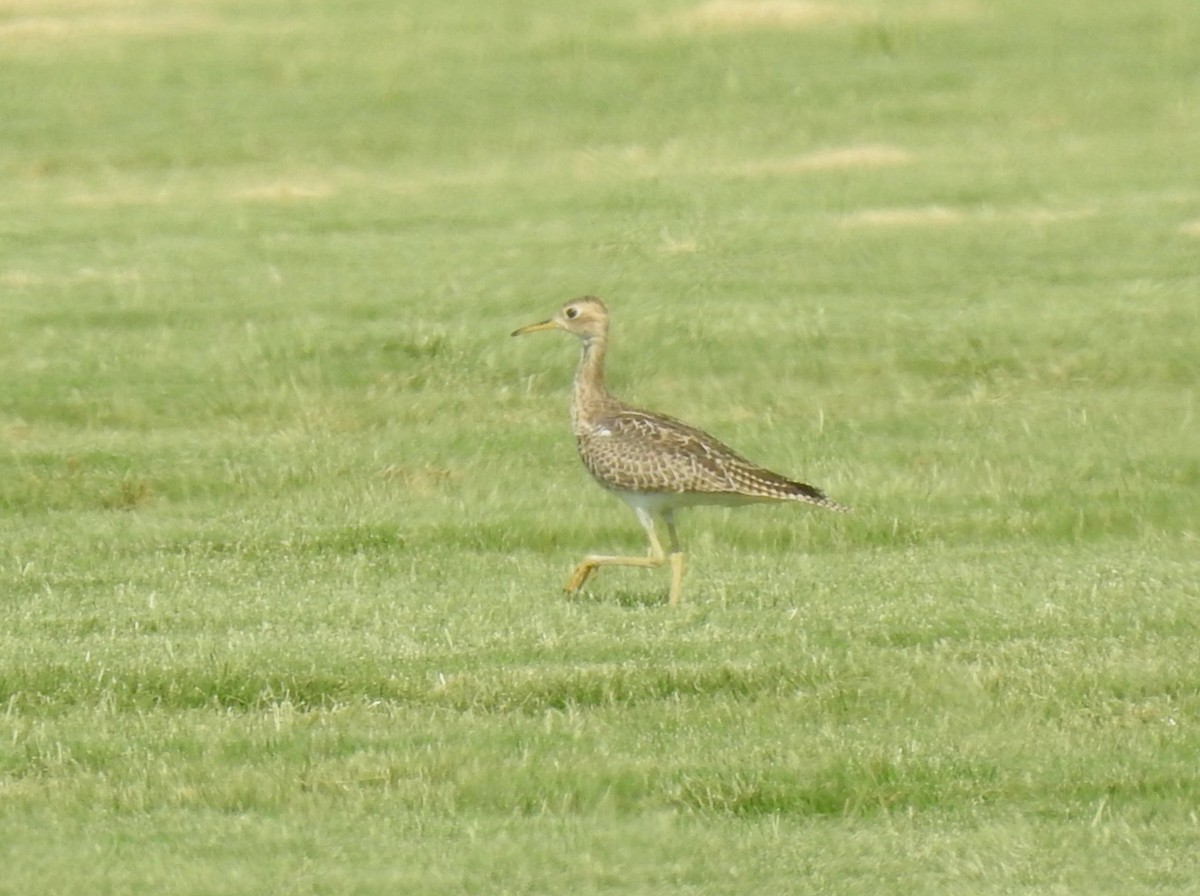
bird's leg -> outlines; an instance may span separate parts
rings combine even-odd
[[[649,512],[639,509],[634,510],[648,537],[650,546],[648,557],[632,557],[588,554],[576,567],[563,589],[568,592],[573,592],[582,586],[594,570],[601,566],[625,566],[645,568],[657,568],[665,562],[666,556],[654,530],[653,520]]]
[[[669,538],[669,556],[671,568],[671,581],[669,595],[669,605],[674,606],[679,604],[681,593],[681,585],[684,566],[684,556],[678,541],[674,520],[673,512],[669,511],[663,514],[663,519],[667,526]]]

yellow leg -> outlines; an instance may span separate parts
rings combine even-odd
[[[670,555],[671,569],[672,575],[669,596],[669,604],[676,607],[679,604],[681,592],[681,586],[684,564],[684,555],[680,552],[675,552]]]
[[[668,602],[672,607],[680,604],[682,579],[684,568],[684,555],[679,545],[672,512],[663,513],[663,519],[667,526],[669,537],[669,554],[664,551],[655,531],[652,517],[648,511],[636,509],[637,516],[647,534],[649,541],[649,554],[645,557],[634,557],[603,555],[588,555],[576,566],[564,588],[569,594],[581,587],[595,570],[602,566],[621,566],[643,568],[656,568],[662,566],[669,558],[671,569],[671,578]]]
[[[654,530],[653,519],[647,511],[638,509],[636,513],[648,536],[650,544],[649,553],[647,557],[633,557],[602,555],[588,555],[576,566],[564,588],[569,594],[582,586],[594,570],[602,566],[623,566],[645,568],[656,568],[663,565],[666,560],[666,556]]]
[[[668,529],[671,571],[671,581],[669,595],[669,605],[676,606],[680,603],[682,578],[684,566],[684,556],[680,547],[674,522],[673,512],[668,511],[663,517]]]
[[[594,570],[602,566],[620,566],[650,568],[656,568],[664,564],[665,556],[631,557],[604,555],[587,555],[576,567],[564,588],[568,592],[573,592],[583,585]]]

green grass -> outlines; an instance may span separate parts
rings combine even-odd
[[[1200,420],[1196,419],[1200,320],[1200,17],[1192,2],[841,2],[804,6],[669,2],[421,4],[189,0],[15,0],[0,8],[0,856],[0,893],[1180,893],[1200,890]],[[558,589],[583,551],[643,548],[633,516],[589,482],[573,456],[564,406],[576,349],[567,338],[506,336],[585,291],[605,295],[616,316],[610,382],[625,398],[681,416],[857,508],[849,517],[782,507],[688,512],[680,527],[689,555],[682,608],[665,607],[666,574],[611,569],[570,599]]]

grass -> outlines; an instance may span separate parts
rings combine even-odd
[[[1200,209],[1200,18],[1189,3],[768,3],[440,4],[11,0],[0,7],[0,513],[0,893],[747,893],[1195,893],[1198,865],[1200,423],[1196,416]],[[689,563],[682,608],[667,611],[664,575],[608,570],[574,598],[558,588],[586,549],[642,549],[633,517],[588,482],[572,455],[564,408],[575,347],[553,336],[510,341],[505,334],[582,292],[604,294],[616,314],[610,377],[620,395],[706,426],[749,455],[814,482],[857,509],[849,518],[791,508],[692,511],[681,522]]]

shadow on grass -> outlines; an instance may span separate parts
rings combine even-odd
[[[667,595],[660,590],[653,589],[634,591],[623,589],[599,589],[584,589],[564,595],[564,599],[572,603],[583,605],[612,605],[627,608],[667,607]]]

